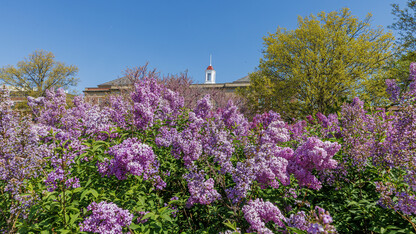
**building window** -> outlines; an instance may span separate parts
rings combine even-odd
[[[207,76],[207,81],[211,81],[211,73],[208,73]]]

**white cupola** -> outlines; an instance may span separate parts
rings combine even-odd
[[[211,62],[211,54],[210,56],[210,64],[207,68],[205,72],[205,84],[215,84],[216,72],[213,68]]]

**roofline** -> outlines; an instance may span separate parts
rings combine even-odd
[[[250,86],[250,83],[217,83],[213,84],[191,84],[190,87],[194,87],[209,88],[225,88],[242,87],[246,87]]]

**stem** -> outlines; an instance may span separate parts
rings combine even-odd
[[[20,214],[20,210],[17,214],[12,226],[11,230],[12,234],[15,228],[16,223]]]
[[[65,183],[65,174],[64,175],[64,179],[62,181],[62,191],[61,204],[63,215],[63,220],[64,226],[66,229],[67,224],[66,223],[66,205],[65,192],[66,188]],[[61,165],[63,173],[65,173],[65,165],[64,156],[62,151],[61,154]]]
[[[397,211],[394,211],[397,213],[404,219],[406,220],[411,224],[415,231],[416,233],[416,224],[414,223],[406,216]]]
[[[64,227],[66,227],[66,212],[65,205],[66,207],[65,200],[66,200],[65,197],[65,183],[66,182],[62,181],[63,184],[62,187],[63,185],[62,189],[63,195],[61,199],[61,201],[63,212],[63,217]]]

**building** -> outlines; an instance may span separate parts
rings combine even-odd
[[[127,90],[132,85],[132,81],[130,80],[126,77],[122,77],[102,84],[100,84],[96,87],[87,88],[83,91],[85,96],[86,101],[92,102],[95,103],[99,103],[104,100],[107,95],[114,94],[120,94],[123,90]]]
[[[248,87],[250,84],[250,80],[248,75],[246,76],[241,78],[233,82],[227,83],[209,83],[205,82],[204,84],[192,84],[191,87],[209,89],[222,89],[226,91],[228,93],[233,93],[235,92],[237,88],[241,88]]]
[[[9,91],[10,99],[11,100],[15,103],[21,103],[27,101],[27,97],[23,95],[21,91],[17,88],[12,86],[8,86],[4,84],[2,84],[1,86],[0,84],[0,88],[4,90],[8,90]]]
[[[99,103],[104,100],[107,95],[114,94],[118,94],[127,89],[131,86],[133,82],[126,77],[122,77],[117,79],[101,84],[96,87],[92,88],[87,88],[83,91],[86,99],[88,101]],[[202,84],[193,84],[189,87],[208,89],[223,89],[227,93],[234,93],[237,88],[242,88],[250,86],[250,81],[248,75],[242,78],[230,83],[216,83],[216,72],[213,67],[211,63],[211,57],[210,59],[210,64],[205,71],[205,82]]]

